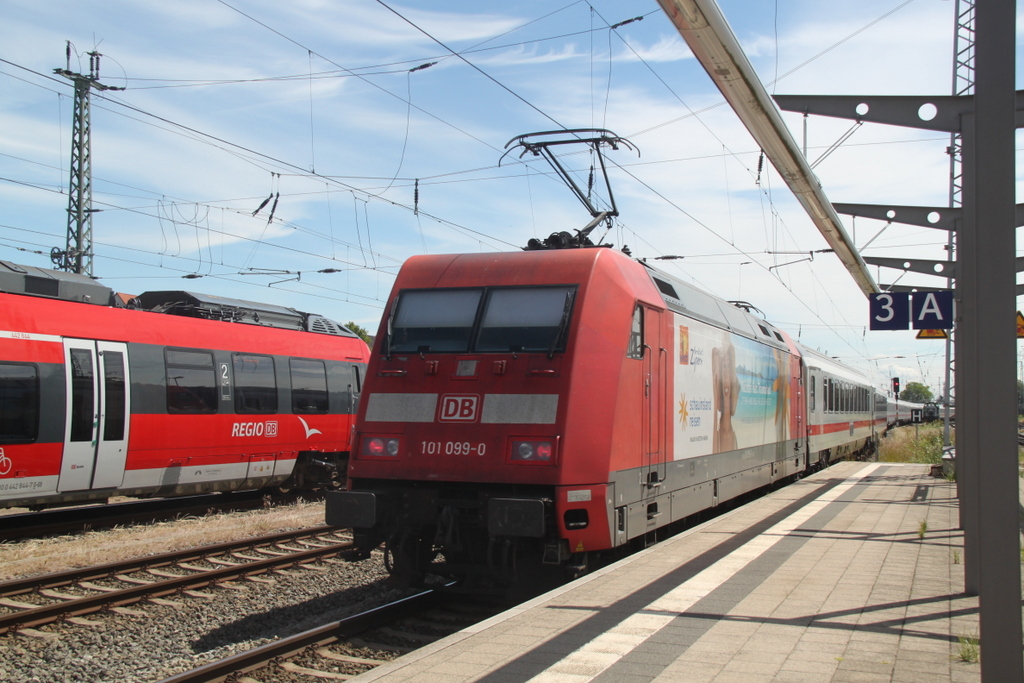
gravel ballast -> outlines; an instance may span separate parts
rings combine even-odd
[[[201,591],[207,597],[169,596],[175,605],[142,602],[127,608],[140,614],[122,614],[111,611],[86,616],[95,625],[53,624],[20,633],[0,635],[0,681],[19,683],[82,682],[148,683],[347,616],[409,594],[383,585],[387,575],[379,552],[360,562],[331,561],[315,562],[317,569],[292,569]]]

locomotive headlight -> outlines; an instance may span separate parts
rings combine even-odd
[[[397,456],[400,449],[400,439],[393,437],[366,437],[363,441],[361,455],[366,456],[379,456],[392,457]]]
[[[551,463],[553,452],[553,446],[551,441],[513,441],[511,457],[512,461]]]

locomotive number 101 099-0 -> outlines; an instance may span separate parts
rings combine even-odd
[[[429,455],[443,454],[446,455],[474,455],[483,456],[486,451],[486,443],[472,444],[468,442],[446,441],[448,442],[434,441],[421,441],[422,454]]]

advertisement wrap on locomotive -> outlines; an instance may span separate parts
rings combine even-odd
[[[164,496],[266,488],[336,487],[340,485],[348,458],[349,438],[370,349],[360,338],[331,320],[282,307],[184,292],[149,292],[134,298],[129,305],[107,288],[86,277],[0,261],[0,507],[43,507],[104,500],[112,496]]]
[[[887,423],[870,382],[855,371],[801,346],[762,318],[607,247],[589,247],[503,253],[418,256],[407,260],[397,277],[373,348],[355,430],[346,491],[331,492],[326,499],[326,523],[351,528],[363,554],[383,543],[388,568],[403,581],[418,582],[428,573],[523,578],[525,568],[555,567],[571,575],[584,571],[592,555],[647,542],[666,526],[741,495],[841,458],[868,455]]]

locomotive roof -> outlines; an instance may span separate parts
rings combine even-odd
[[[779,331],[769,322],[713,295],[642,262],[660,293],[668,308],[682,314],[698,319],[756,341],[785,349],[789,349],[785,339]]]

